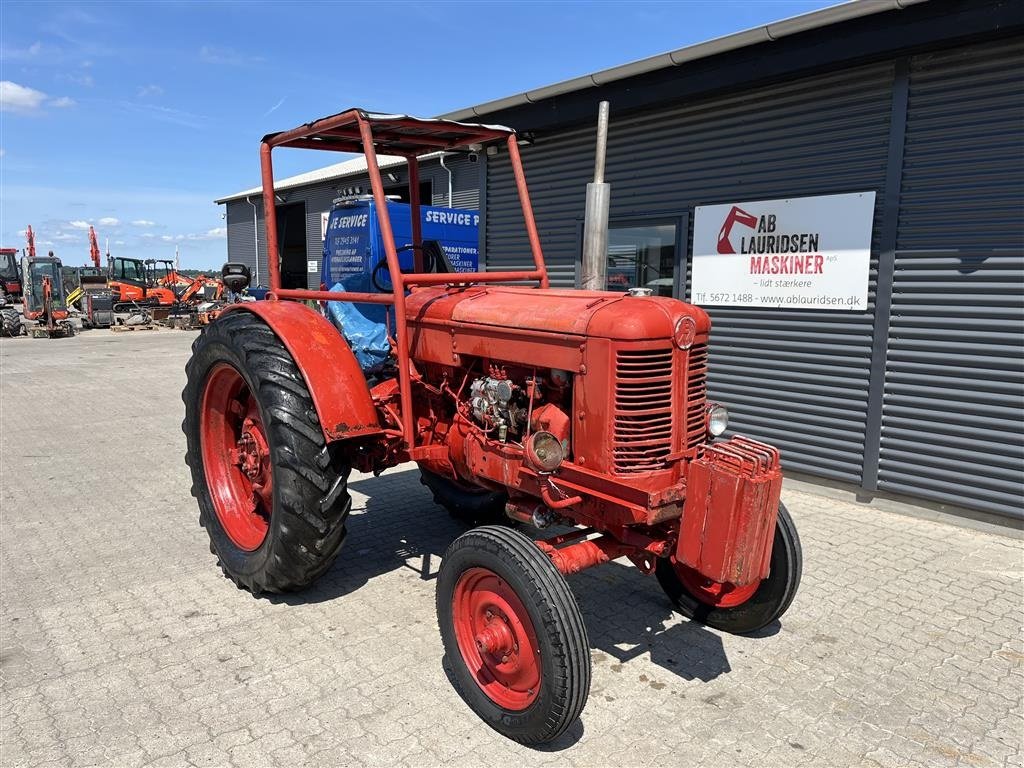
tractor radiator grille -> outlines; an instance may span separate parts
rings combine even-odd
[[[641,473],[663,468],[665,459],[672,452],[673,348],[642,350],[619,350],[616,355],[616,377],[614,401],[613,452],[613,466],[616,473],[623,474]]]
[[[708,352],[706,344],[694,344],[689,351],[686,388],[686,448],[693,448],[704,443],[706,439],[707,364]]]

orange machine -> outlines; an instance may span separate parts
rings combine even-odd
[[[29,335],[52,338],[73,335],[73,329],[68,320],[68,310],[61,272],[62,268],[60,260],[52,256],[44,257],[24,256],[22,262],[22,270],[24,277],[23,318],[29,325]]]
[[[143,260],[120,257],[113,257],[108,260],[108,273],[109,285],[114,297],[113,311],[118,312],[128,311],[140,307],[172,306],[178,302],[176,294],[171,288],[160,285],[152,279]]]

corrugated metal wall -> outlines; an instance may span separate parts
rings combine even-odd
[[[879,488],[1024,518],[1024,424],[1024,380],[1022,342],[1024,323],[1024,43],[1017,39],[915,57],[911,60],[907,127],[885,385],[879,473]]]
[[[893,74],[892,64],[881,64],[798,80],[635,116],[613,117],[610,129],[607,176],[612,185],[612,218],[638,214],[690,212],[699,204],[871,190],[878,191],[869,311],[858,313],[712,308],[710,395],[729,404],[735,430],[770,441],[782,448],[787,468],[854,483],[861,481],[873,323],[878,211],[882,212]],[[584,209],[585,185],[592,173],[594,129],[590,126],[541,138],[522,152],[547,262],[555,284],[573,286],[579,245],[577,223]],[[527,266],[529,252],[507,156],[488,158],[486,264],[491,270]]]
[[[243,199],[228,202],[225,206],[227,227],[227,261],[240,262],[248,265],[252,272],[253,284],[257,284],[256,262],[257,248],[254,238],[254,230],[253,207]],[[255,230],[259,239],[260,277],[265,276],[266,265],[262,210],[262,202],[255,198],[250,198],[257,207],[260,226]]]
[[[368,175],[363,174],[282,191],[287,203],[305,202],[306,208],[307,238],[307,260],[320,263],[322,254],[321,213],[329,211],[333,200],[338,197],[337,188],[357,186],[369,191]],[[243,199],[226,202],[228,237],[228,259],[248,264],[255,275],[256,260],[253,233],[253,211],[249,203]],[[470,161],[463,155],[446,157],[445,164],[452,172],[452,197],[456,207],[477,209],[479,205],[479,165]],[[441,168],[437,160],[423,161],[420,180],[432,182],[432,205],[447,206],[449,177],[445,169]],[[258,209],[259,273],[262,284],[267,285],[266,249],[262,201],[260,195],[251,197]],[[400,179],[395,185],[406,184],[407,176],[404,167],[385,169]],[[315,273],[307,273],[309,289],[319,289],[319,270]]]

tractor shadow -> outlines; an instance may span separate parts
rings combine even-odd
[[[435,580],[442,556],[450,543],[468,529],[435,505],[429,492],[420,484],[418,469],[392,470],[379,477],[359,476],[348,485],[356,495],[348,524],[348,537],[334,566],[309,589],[299,593],[268,597],[271,601],[295,605],[332,600],[350,594],[374,578],[404,568],[415,572],[422,581]],[[568,577],[586,623],[595,664],[608,664],[612,672],[623,672],[630,662],[645,655],[657,666],[685,680],[711,681],[732,671],[720,634],[697,623],[678,618],[653,576],[645,576],[633,567],[614,562]],[[753,636],[766,637],[779,631],[778,621]],[[542,537],[554,533],[520,527],[527,536]],[[649,681],[655,689],[661,684]]]
[[[268,596],[272,602],[295,605],[323,602],[339,598],[356,591],[373,578],[402,569],[412,570],[424,581],[435,580],[442,556],[450,543],[466,529],[433,502],[430,494],[420,482],[418,469],[390,470],[380,477],[358,476],[349,483],[349,491],[354,494],[352,510],[348,519],[346,539],[334,564],[311,588],[296,593]]]
[[[654,664],[683,680],[709,682],[732,671],[720,633],[678,615],[653,576],[646,576],[632,566],[612,562],[570,577],[569,581],[586,623],[595,665],[603,665],[613,673],[626,673],[630,662],[645,656]],[[645,674],[639,678],[656,690],[665,687],[662,681],[648,680]]]

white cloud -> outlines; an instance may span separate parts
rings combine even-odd
[[[119,246],[123,246],[126,244],[125,241],[119,240],[115,240],[113,244]]]
[[[84,230],[88,229],[90,225],[89,222],[81,220],[70,221],[68,225],[76,229],[80,229]]]
[[[218,239],[226,236],[227,231],[225,227],[217,227],[208,230],[204,233],[197,235],[190,235],[188,239]]]
[[[49,102],[49,105],[58,108],[65,108],[75,106],[76,102],[71,98],[64,96],[55,99]]]
[[[58,75],[58,77],[61,81],[68,82],[81,86],[90,88],[95,85],[95,81],[92,75],[89,71],[82,71],[78,72],[69,72]],[[88,67],[90,63],[86,62],[81,66],[84,68]]]
[[[282,97],[279,101],[274,104],[271,108],[264,113],[263,118],[268,116],[282,106],[286,99],[286,97]]]
[[[195,233],[171,235],[161,235],[160,239],[165,242],[200,241],[221,239],[226,236],[227,231],[225,227],[216,227],[200,233]]]
[[[104,226],[116,226],[120,223],[118,218],[110,217],[105,217],[99,219],[98,224]]]
[[[38,90],[9,81],[0,81],[0,111],[7,111],[27,113],[37,111],[47,98],[46,94]]]
[[[201,128],[205,125],[209,118],[205,116],[178,109],[153,104],[125,101],[121,101],[117,103],[121,109],[134,114],[139,114],[160,121],[191,128]]]
[[[0,53],[0,57],[4,60],[28,60],[33,59],[39,55],[43,50],[43,44],[38,41],[26,48],[21,48],[13,46],[5,46]]]
[[[138,98],[144,98],[152,96],[159,96],[164,93],[163,88],[155,84],[147,84],[138,88],[137,95]]]
[[[151,239],[156,237],[155,233],[151,233],[147,232],[148,233],[143,233],[139,236],[145,239]]]
[[[131,225],[139,227],[151,227],[156,226],[156,223],[153,221],[141,219],[131,221]]]
[[[262,57],[249,55],[228,47],[222,47],[205,45],[200,48],[199,57],[201,61],[211,64],[231,66],[244,66],[261,63],[263,61]]]
[[[79,240],[80,236],[64,232],[61,232],[53,236],[55,240],[65,241],[72,240]]]
[[[1,158],[5,157],[6,153],[6,149],[1,147],[0,148],[0,158]]]

